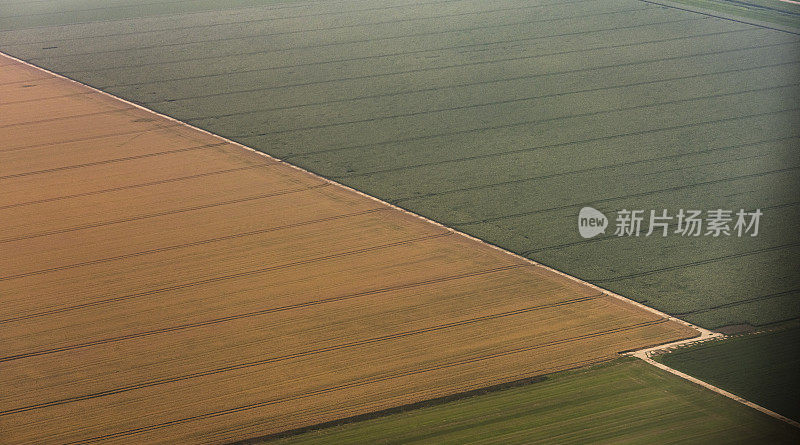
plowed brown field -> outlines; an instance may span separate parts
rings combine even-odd
[[[267,434],[608,359],[622,351],[694,336],[695,330],[549,270],[280,162],[6,57],[0,57],[0,384],[0,443],[131,442],[221,442]]]

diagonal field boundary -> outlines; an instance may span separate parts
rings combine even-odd
[[[556,269],[519,255],[457,230],[352,188],[321,176],[237,142],[144,107],[111,94],[4,53],[0,52],[4,56],[24,65],[85,87],[166,120],[178,126],[182,126],[207,135],[240,148],[254,153],[302,172],[333,186],[339,187],[394,209],[407,215],[437,226],[456,236],[465,238],[501,252],[514,258],[556,274],[594,290],[599,293],[612,297],[659,316],[662,322],[670,320],[691,328],[701,334],[697,337],[630,352],[630,354],[652,365],[745,405],[791,425],[800,428],[800,424],[763,407],[734,395],[715,386],[654,361],[647,356],[647,351],[716,338],[724,337],[723,335],[698,326],[578,278]],[[139,431],[128,431],[126,435]],[[166,425],[155,425],[158,427]]]
[[[649,356],[650,352],[664,349],[668,346],[674,347],[689,343],[685,341],[681,341],[669,345],[637,351],[629,354],[642,360],[651,365],[682,378],[749,407],[789,424],[800,429],[800,422],[795,421],[755,403],[701,380],[670,367],[654,360]],[[694,338],[691,342],[698,342]]]

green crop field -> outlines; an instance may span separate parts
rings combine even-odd
[[[800,438],[800,431],[769,417],[657,369],[637,360],[624,359],[585,370],[550,375],[546,381],[356,423],[338,426],[258,443],[295,444],[378,443],[384,444],[409,443],[648,443],[796,443]]]
[[[707,343],[683,349],[658,357],[660,361],[669,366],[697,377],[701,379],[796,420],[800,420],[800,387],[786,382],[796,382],[800,366],[800,327],[779,331],[753,335],[746,335],[723,341]]]

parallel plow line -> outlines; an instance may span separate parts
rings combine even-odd
[[[343,301],[390,292],[409,289],[451,281],[490,274],[530,266],[520,264],[514,265],[426,280],[359,292],[340,296],[308,301],[299,303],[222,317],[214,319],[163,328],[76,344],[60,347],[34,351],[0,358],[0,362],[4,362],[77,349],[165,333],[173,332],[259,316],[263,315]],[[572,302],[583,301],[583,299],[573,299]],[[554,302],[553,307],[562,305]],[[590,298],[598,298],[598,294]]]
[[[192,247],[251,236],[320,223],[342,219],[364,215],[381,211],[390,210],[390,207],[380,207],[378,208],[345,214],[336,215],[328,217],[261,229],[224,236],[206,239],[187,243],[168,246],[110,257],[80,262],[72,264],[37,270],[6,276],[0,277],[0,281],[16,279],[31,276],[109,262],[169,251]]]
[[[120,131],[94,136],[71,139],[62,139],[55,142],[51,142],[1,149],[0,148],[0,153],[44,147],[50,147],[54,145],[61,145],[69,143],[82,142],[111,137],[130,135],[136,135],[168,129],[182,126],[182,123],[169,121],[165,122],[160,120],[152,127],[151,127],[129,131]],[[48,77],[41,80],[52,79],[52,77]]]
[[[333,178],[344,179],[354,177],[388,173],[447,164],[525,153],[534,151],[565,147],[575,144],[581,144],[619,139],[633,136],[637,136],[706,126],[721,123],[725,123],[799,111],[800,107],[772,111],[724,118],[649,129],[569,141],[491,153],[417,164],[342,176],[337,176]],[[499,126],[480,129],[473,129],[453,134],[464,134],[502,128],[506,126]],[[447,135],[435,135],[428,137],[422,137],[417,139],[436,138]],[[385,144],[388,145],[406,141],[390,141]],[[512,125],[514,126],[528,125],[526,124]],[[383,143],[374,145],[384,145]],[[304,155],[296,155],[300,157]]]
[[[320,106],[371,99],[402,96],[420,93],[435,92],[471,86],[485,85],[551,76],[556,73],[541,73],[477,81],[459,83],[429,88],[413,89],[389,93],[385,93],[357,96],[347,98],[282,106],[260,109],[214,115],[195,117],[186,120],[188,123],[207,119],[216,119],[241,115],[274,111],[280,111],[315,106]],[[555,97],[563,95],[606,90],[625,87],[647,85],[672,81],[724,74],[743,72],[761,69],[800,64],[794,61],[747,67],[739,67],[734,69],[667,78],[663,79],[624,84],[620,84],[590,89],[565,91],[548,95],[530,97],[537,98]]]
[[[0,210],[12,208],[46,203],[83,197],[92,196],[120,191],[178,182],[219,175],[251,169],[265,167],[273,165],[275,163],[264,163],[247,166],[214,171],[192,175],[176,177],[149,182],[128,185],[105,189],[54,197],[22,202],[0,206]],[[0,280],[4,279],[0,277]]]
[[[80,56],[94,56],[101,54],[185,46],[201,43],[214,43],[255,38],[272,37],[279,35],[301,34],[303,33],[345,29],[378,25],[384,25],[397,23],[459,17],[471,15],[482,15],[497,12],[537,9],[545,7],[581,3],[595,2],[599,0],[579,0],[577,1],[502,8],[473,12],[465,12],[399,19],[374,22],[362,22],[355,24],[303,30],[294,29],[287,31],[239,35],[239,36],[200,40],[191,40],[185,42],[112,49],[93,52],[62,54],[28,59],[29,63],[42,60],[51,61],[59,59]],[[268,51],[288,51],[302,49],[311,49],[343,44],[364,43],[391,39],[441,34],[451,32],[458,32],[534,23],[534,21],[522,21],[503,24],[485,25],[466,28],[458,28],[446,31],[426,32],[400,35],[392,37],[384,37],[317,44],[274,49]],[[648,7],[621,11],[657,10],[658,8]],[[114,67],[104,67],[104,69],[125,68],[123,65]],[[231,56],[242,55],[242,53],[232,53]],[[243,21],[236,24],[247,23],[247,21]],[[175,60],[179,62],[184,60]]]
[[[207,284],[260,274],[267,272],[339,258],[410,244],[417,242],[449,236],[456,232],[448,231],[443,233],[439,233],[381,245],[349,251],[341,252],[303,260],[262,268],[235,273],[167,287],[89,302],[65,307],[52,309],[40,312],[8,318],[0,320],[0,324],[12,323],[80,309],[133,299],[192,287]]]
[[[693,35],[623,44],[611,45],[575,50],[562,51],[481,61],[420,68],[376,74],[344,77],[314,81],[241,90],[228,91],[224,93],[210,93],[177,99],[180,100],[213,97],[235,93],[275,90],[345,81],[360,80],[440,70],[446,69],[495,64],[500,62],[519,61],[558,55],[612,49],[680,40],[749,31],[750,29],[735,30]],[[263,68],[235,71],[228,73],[209,74],[187,77],[173,77],[168,80],[186,80],[267,71],[275,69],[294,68],[295,66]],[[792,44],[796,45],[796,41],[773,44],[768,44],[711,52],[707,54],[713,54],[738,51],[766,47]],[[109,89],[144,85],[165,82],[161,80],[153,80],[144,82],[108,85],[102,88]],[[653,61],[693,57],[694,55],[684,55],[670,58],[654,59]],[[478,45],[509,43],[500,41]],[[436,50],[426,50],[432,52],[455,48],[441,48]],[[148,105],[158,102],[166,102],[162,100],[144,103]],[[545,35],[536,39],[546,38]]]
[[[343,122],[322,124],[260,133],[256,136],[266,136],[329,128],[333,127],[374,122],[378,121],[455,111],[529,101],[547,97],[553,97],[574,94],[570,92],[542,95],[479,103],[475,104],[421,111],[417,111],[393,115],[374,117]],[[633,106],[587,112],[527,121],[526,124],[535,125],[557,121],[583,117],[587,117],[623,111],[631,111],[667,105],[672,105],[701,100],[714,99],[784,88],[797,87],[800,83],[787,84],[741,90],[733,92],[713,94],[689,98],[642,104]],[[590,89],[582,92],[590,92],[596,89]],[[237,137],[250,137],[245,134]]]
[[[146,158],[197,150],[227,145],[226,141],[221,143],[205,144],[197,146],[138,155],[93,162],[56,167],[47,169],[25,172],[2,176],[0,176],[0,180],[9,179],[33,175],[45,174],[74,169],[90,167]]]
[[[0,125],[0,129],[12,127],[18,127],[65,120],[73,119],[92,116],[127,112],[128,111],[139,110],[133,106],[127,106],[122,108],[86,113],[43,119],[31,121],[20,122],[4,125]]]
[[[308,191],[330,186],[332,183],[324,183],[312,186],[256,195],[230,200],[189,207],[172,210],[139,215],[130,217],[92,223],[75,226],[9,238],[4,239],[0,239],[0,243],[5,243],[64,233],[118,224],[146,219],[195,211],[210,208],[263,199],[278,196]]]
[[[223,55],[206,56],[165,62],[151,62],[133,65],[104,66],[90,71],[82,70],[66,72],[66,74],[73,75],[77,73],[91,72],[92,73],[133,68],[139,68],[200,61],[241,56],[261,55],[273,53],[351,44],[358,43],[369,43],[374,41],[393,40],[401,38],[444,34],[509,26],[560,21],[578,18],[584,18],[657,9],[648,7],[644,8],[640,7],[622,10],[561,18],[541,19],[517,22],[508,24],[486,25],[449,31],[435,31],[390,37],[384,37],[334,43],[319,44],[306,46],[243,52],[245,53],[231,53]],[[450,49],[456,49],[502,43],[509,43],[563,36],[558,34],[536,37],[479,43],[428,49],[382,54],[378,55],[353,57],[328,61],[309,62],[300,64],[265,68],[270,69],[293,68],[303,66],[311,66],[330,63],[346,62],[392,56],[413,54]],[[707,20],[704,18],[682,19],[634,25],[627,27],[608,28],[570,33],[565,35],[578,35],[610,30],[632,28],[644,26],[692,21]]]
[[[511,185],[584,173],[635,165],[639,165],[661,161],[724,151],[782,141],[798,139],[798,136],[790,136],[786,137],[779,137],[751,142],[706,149],[650,158],[605,165],[594,167],[536,176],[480,185],[427,193],[393,200],[392,204],[408,201],[412,201],[445,195],[456,194],[468,191],[482,190],[499,186]],[[586,241],[595,241],[601,239],[607,239],[607,237],[601,237],[569,244],[582,244]],[[524,256],[535,251],[525,251],[521,254]],[[546,248],[536,250],[536,251],[547,250]]]
[[[193,416],[153,425],[105,435],[75,442],[73,444],[91,443],[104,440],[129,436],[136,434],[160,429],[193,421],[211,418],[253,409],[302,399],[346,389],[354,388],[376,383],[474,363],[510,355],[569,343],[637,329],[663,323],[670,320],[663,319],[638,323],[626,326],[582,335],[525,347],[518,348],[507,351],[451,362],[410,371],[405,371],[367,379],[362,379],[347,383],[301,394],[260,402],[200,415]]]
[[[483,321],[498,319],[535,311],[589,301],[599,298],[603,294],[599,294],[550,304],[537,306],[496,314],[488,315],[450,323],[355,341],[327,347],[312,349],[295,353],[248,362],[230,365],[210,370],[195,372],[178,376],[153,380],[99,392],[16,408],[10,410],[0,411],[0,416],[10,415],[22,412],[107,396],[165,384],[172,383],[224,373],[294,359],[307,357],[350,348],[374,344],[476,323]],[[531,346],[516,349],[509,352],[493,354],[488,357],[495,357],[547,347],[569,342],[588,339],[662,323],[668,320],[660,319],[627,326],[606,330],[569,338],[550,341]]]

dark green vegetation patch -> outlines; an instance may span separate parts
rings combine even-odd
[[[794,327],[783,331],[746,335],[719,342],[712,342],[680,350],[659,357],[658,360],[669,366],[694,376],[788,417],[800,421],[800,332],[800,328]]]

